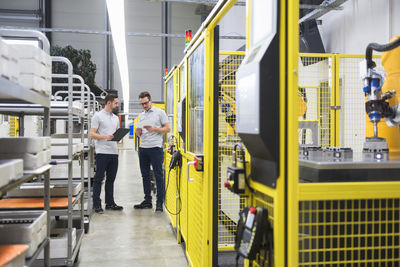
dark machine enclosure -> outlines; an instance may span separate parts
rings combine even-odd
[[[247,105],[252,106],[254,102],[258,101],[258,118],[253,129],[247,130],[243,127],[238,127],[238,132],[251,156],[251,178],[256,181],[273,188],[276,188],[276,181],[279,176],[280,152],[280,108],[279,83],[280,79],[279,70],[279,36],[277,32],[273,38],[269,40],[269,44],[265,43],[253,49],[240,67],[237,73],[237,85],[236,100],[238,104],[242,103],[239,98],[247,95],[253,95],[257,99],[251,99]],[[246,87],[246,94],[238,92],[241,78],[247,77],[256,73],[254,86]],[[243,113],[239,113],[237,108],[237,115],[238,121],[248,121],[250,112],[244,117]]]
[[[177,130],[183,141],[184,142],[186,142],[186,136],[185,132],[186,126],[186,97],[185,95],[178,103],[178,125]]]

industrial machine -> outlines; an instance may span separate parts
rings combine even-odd
[[[358,69],[362,56],[354,55],[310,54],[300,54],[298,45],[298,2],[294,1],[250,1],[248,8],[249,32],[246,56],[236,75],[236,128],[250,156],[251,171],[244,173],[249,183],[245,185],[246,206],[252,206],[253,215],[244,209],[238,224],[237,240],[250,240],[243,237],[243,224],[260,209],[268,211],[268,226],[264,226],[261,235],[270,230],[271,248],[261,245],[258,240],[253,247],[247,242],[240,241],[236,247],[238,253],[246,258],[245,265],[269,266],[363,266],[380,264],[399,265],[398,252],[391,250],[394,240],[399,240],[399,233],[392,230],[400,225],[393,220],[399,207],[400,194],[397,189],[400,181],[400,157],[386,150],[376,128],[374,136],[366,139],[364,147],[353,146],[353,138],[349,141],[345,131],[354,126],[354,115],[355,105],[351,101],[352,110],[341,99],[349,88],[361,88],[351,83],[355,80],[351,72]],[[399,125],[397,107],[387,102],[395,93],[381,90],[383,80],[372,64],[372,50],[394,49],[396,41],[387,46],[372,45],[368,47],[364,79],[364,91],[368,99],[365,106],[370,121],[375,125],[382,119],[393,125]],[[313,143],[304,146],[298,129],[312,129],[317,138],[306,137]],[[307,92],[305,104],[298,103],[298,91]],[[364,141],[364,136],[353,130],[348,136]],[[302,113],[304,107],[308,120],[300,123],[297,115]],[[248,247],[254,248],[257,256],[253,258],[253,253],[244,253]],[[357,110],[357,118],[364,115],[363,110]],[[350,113],[352,121],[346,121],[345,115]],[[307,116],[315,111],[315,117]],[[369,153],[363,152],[363,148],[367,148]],[[311,73],[307,78],[305,72]],[[364,124],[365,120],[357,120]],[[364,133],[364,125],[360,127]]]
[[[376,156],[369,158],[361,157],[365,131],[364,104],[359,96],[357,109],[351,100],[348,108],[341,102],[349,91],[361,93],[358,66],[364,55],[316,54],[299,53],[299,1],[247,1],[247,30],[245,59],[240,58],[239,69],[233,68],[235,75],[226,76],[220,66],[228,62],[223,59],[233,55],[244,56],[236,51],[224,51],[220,48],[218,22],[237,1],[220,1],[186,49],[184,58],[178,67],[166,76],[166,101],[173,99],[169,106],[175,126],[173,132],[182,156],[179,161],[171,153],[165,152],[166,166],[182,161],[182,175],[172,169],[170,175],[179,179],[170,179],[166,195],[171,225],[176,229],[178,242],[185,242],[185,252],[191,266],[222,266],[237,253],[247,266],[361,266],[385,264],[397,267],[399,263],[395,240],[400,240],[398,213],[400,198],[399,186],[400,158],[390,154],[387,159]],[[301,29],[303,37],[310,36],[306,29],[319,30],[313,21]],[[196,155],[205,155],[200,160],[201,171],[194,167]],[[232,156],[238,142],[246,152]],[[350,141],[341,136],[351,127]],[[229,83],[224,81],[224,77],[229,77]],[[351,117],[346,122],[342,117]],[[360,127],[353,122],[360,122]]]
[[[400,46],[400,38],[386,45],[381,45],[374,43],[368,45],[366,51],[366,59],[360,62],[360,73],[363,83],[363,91],[366,97],[365,110],[368,116],[369,120],[373,125],[373,129],[374,135],[365,139],[361,156],[353,153],[352,149],[348,147],[301,147],[300,150],[299,166],[300,178],[304,182],[375,181],[399,181],[398,175],[400,159],[397,153],[393,153],[389,154],[388,144],[385,138],[379,137],[378,132],[378,124],[383,118],[389,126],[395,126],[400,124],[400,113],[398,104],[390,106],[389,100],[397,94],[395,90],[382,91],[384,80],[383,75],[376,70],[376,64],[372,59],[372,51],[388,51]]]
[[[382,45],[374,43],[370,43],[367,47],[366,52],[366,60],[360,63],[360,72],[364,85],[363,90],[367,99],[365,106],[370,121],[373,125],[374,132],[374,136],[366,138],[363,150],[364,155],[368,158],[375,158],[377,159],[386,158],[389,152],[387,143],[385,139],[378,136],[378,124],[381,119],[385,119],[386,123],[390,126],[395,126],[400,124],[400,114],[399,105],[390,106],[388,100],[392,98],[397,92],[394,90],[387,91],[383,93],[382,90],[384,79],[380,73],[375,69],[376,65],[372,58],[372,54],[373,50],[380,51],[380,52],[387,51],[394,49],[400,45],[400,37],[396,40],[388,44]]]

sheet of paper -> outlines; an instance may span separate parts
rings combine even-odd
[[[145,126],[150,126],[154,127],[154,126],[153,122],[152,122],[148,120],[145,120],[141,121],[136,124],[136,128],[143,128]]]

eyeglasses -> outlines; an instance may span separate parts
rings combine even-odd
[[[147,102],[140,103],[142,106],[146,105],[151,101],[147,101]]]

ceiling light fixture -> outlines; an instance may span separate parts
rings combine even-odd
[[[125,23],[124,4],[124,0],[106,0],[107,7],[112,36],[115,51],[119,70],[122,88],[122,92],[124,103],[124,108],[123,112],[128,114],[129,110],[130,91],[129,86],[129,77],[127,57],[126,40]]]

